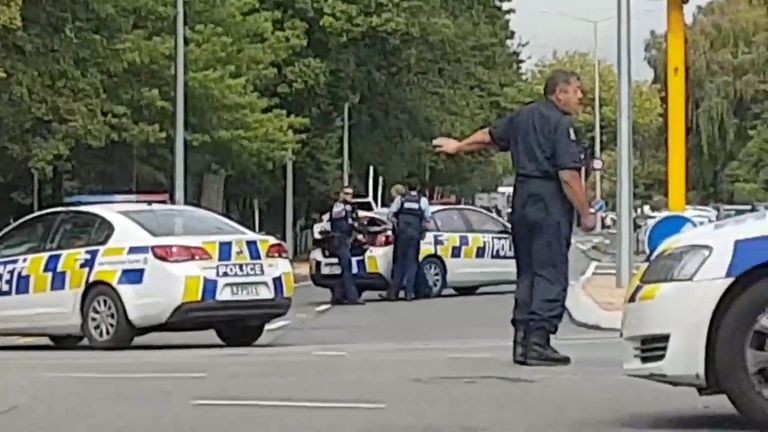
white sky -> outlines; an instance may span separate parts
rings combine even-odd
[[[576,50],[592,52],[594,45],[593,24],[562,16],[562,13],[594,20],[617,17],[617,0],[514,0],[510,2],[517,11],[510,26],[517,32],[517,39],[529,42],[523,53],[526,58],[530,57],[529,65],[539,58],[548,56],[554,51]],[[652,73],[644,59],[644,44],[651,30],[662,31],[666,30],[666,0],[631,0],[632,8],[632,71],[634,79],[651,79]],[[598,56],[616,65],[617,45],[617,21],[613,19],[599,25],[598,44]],[[689,22],[697,7],[707,3],[711,0],[691,0],[686,7],[686,15]]]

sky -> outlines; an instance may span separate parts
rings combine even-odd
[[[598,26],[598,55],[602,60],[606,60],[615,65],[617,53],[617,0],[514,0],[510,2],[517,12],[510,25],[517,33],[517,39],[529,43],[523,51],[524,58],[529,58],[528,67],[540,58],[550,56],[553,51],[575,50],[592,52],[594,48],[593,24],[561,15],[565,14],[595,20],[611,19]],[[644,45],[652,30],[662,32],[666,30],[666,0],[631,0],[632,14],[632,75],[635,80],[652,79],[652,72],[644,60]],[[690,0],[685,8],[686,17],[689,24],[697,7],[704,5],[711,0]]]

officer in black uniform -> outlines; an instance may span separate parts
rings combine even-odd
[[[419,194],[417,185],[411,184],[407,193],[395,198],[389,209],[389,218],[396,227],[395,250],[397,255],[394,259],[394,265],[393,280],[386,298],[391,301],[397,299],[401,287],[405,286],[406,300],[411,301],[416,297],[414,291],[419,263],[419,252],[421,239],[425,229],[426,222],[431,216],[428,200]]]
[[[550,335],[555,334],[565,311],[565,301],[568,285],[568,250],[570,245],[575,207],[579,214],[581,227],[585,232],[595,228],[595,217],[591,212],[580,172],[585,165],[580,147],[577,143],[572,116],[580,112],[582,96],[580,78],[576,73],[556,69],[548,78],[544,87],[544,99],[525,106],[500,121],[492,127],[480,130],[463,141],[447,138],[438,138],[432,143],[438,153],[453,154],[472,152],[495,147],[502,151],[510,151],[517,172],[513,196],[513,236],[518,274],[515,306],[512,324],[515,329],[514,361],[518,364],[537,366],[569,365],[570,358],[558,352],[550,345]]]
[[[341,274],[339,284],[334,291],[332,300],[332,304],[346,304],[359,305],[364,303],[359,297],[352,272],[351,247],[352,241],[355,231],[354,211],[352,205],[353,189],[347,186],[342,189],[339,200],[333,206],[330,217],[331,227],[334,237],[336,253],[338,257],[341,270]]]

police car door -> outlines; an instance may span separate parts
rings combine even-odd
[[[422,244],[422,254],[432,251],[444,260],[446,267],[446,279],[451,287],[471,286],[477,279],[477,274],[484,272],[476,266],[478,253],[482,255],[482,238],[473,236],[468,225],[466,218],[456,208],[445,208],[433,212],[433,217],[436,223],[436,230],[427,234],[427,238]]]
[[[29,327],[45,323],[51,311],[52,300],[48,296],[50,284],[50,275],[46,273],[45,263],[50,246],[49,242],[50,236],[60,216],[59,212],[38,215],[22,221],[0,235],[0,329],[4,330]]]
[[[56,280],[52,285],[56,299],[55,305],[61,315],[62,322],[79,322],[79,299],[96,264],[99,254],[114,232],[114,228],[109,221],[93,213],[78,211],[67,211],[62,216],[51,238],[51,251],[47,260],[47,265],[51,270],[56,269],[55,276]]]
[[[474,236],[482,236],[485,247],[484,254],[479,258],[478,267],[483,270],[481,282],[498,283],[512,283],[516,278],[516,267],[514,251],[510,227],[505,221],[486,212],[474,209],[465,208],[460,211],[467,219]]]

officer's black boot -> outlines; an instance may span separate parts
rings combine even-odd
[[[526,329],[522,328],[518,329],[516,326],[514,334],[513,351],[513,359],[515,364],[521,365],[525,365],[527,361],[526,338]]]
[[[526,364],[530,366],[565,366],[571,363],[570,357],[562,354],[552,347],[550,343],[550,335],[545,331],[537,330],[530,333],[526,344],[527,351],[526,353]]]

